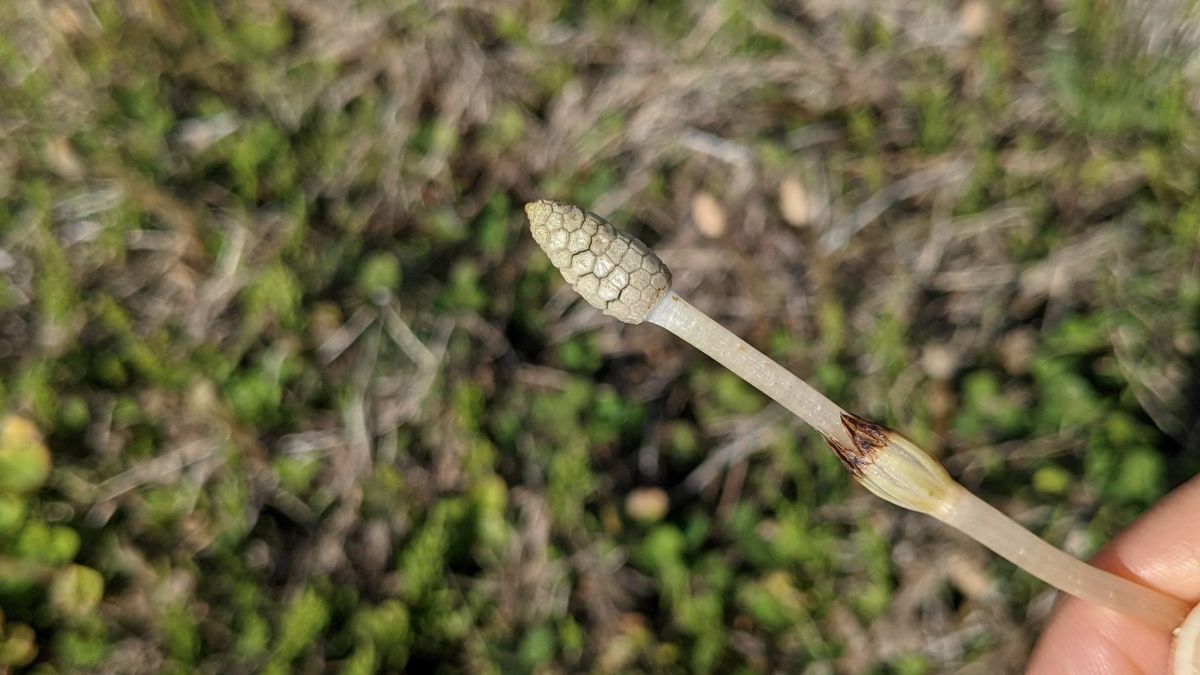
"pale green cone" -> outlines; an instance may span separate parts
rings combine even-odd
[[[671,275],[664,263],[639,240],[617,230],[601,217],[568,204],[547,200],[539,200],[525,205],[533,237],[565,279],[583,298],[606,314],[627,323],[638,324],[645,320],[650,310],[670,287]]]

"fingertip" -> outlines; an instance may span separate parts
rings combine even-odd
[[[1120,534],[1094,558],[1093,564],[1194,604],[1200,597],[1200,528],[1197,524],[1200,513],[1200,476],[1178,488],[1162,500]]]
[[[1062,673],[1168,673],[1171,635],[1113,611],[1068,596],[1062,600],[1040,638],[1031,657],[1028,672],[1041,674]],[[1092,560],[1094,565],[1191,603],[1200,599],[1200,527],[1196,527],[1196,514],[1200,513],[1200,478],[1196,478],[1172,492],[1120,534]]]
[[[1066,598],[1060,604],[1035,647],[1027,673],[1043,675],[1109,675],[1167,673],[1170,638],[1169,634],[1115,612],[1075,598]]]

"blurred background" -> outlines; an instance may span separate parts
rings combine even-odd
[[[1200,323],[1199,18],[1187,0],[648,2],[0,0],[0,629],[0,667],[41,673],[608,672],[990,673],[1019,671],[1053,604],[1051,591],[955,532],[877,500],[853,483],[817,436],[691,348],[654,326],[624,326],[580,302],[529,238],[521,204],[543,196],[577,202],[649,242],[674,271],[677,291],[850,409],[894,426],[934,451],[956,478],[1050,541],[1084,557],[1200,467],[1197,374]]]

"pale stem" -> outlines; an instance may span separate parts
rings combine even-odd
[[[1170,631],[1179,626],[1188,612],[1189,606],[1181,600],[1153,590],[1083,562],[1048,543],[964,488],[958,488],[945,507],[931,513],[937,519],[961,531],[1025,571],[1061,591],[1104,607],[1110,608],[1151,625]]]
[[[753,347],[669,289],[645,319],[662,327],[688,342],[789,410],[826,437],[849,443],[850,439],[840,421],[845,411],[798,377]]]
[[[870,487],[883,477],[885,484],[917,488],[918,493],[937,497],[936,505],[929,506],[906,503],[889,495],[882,495],[903,506],[925,512],[958,529],[1041,580],[1062,591],[1167,630],[1178,628],[1189,607],[1182,601],[1084,563],[1054,547],[948,478],[938,471],[928,485],[909,485],[908,481],[922,481],[927,473],[911,470],[906,464],[921,465],[921,461],[895,463],[876,461],[883,472],[899,467],[899,475],[855,476]],[[843,424],[844,410],[799,378],[741,339],[669,289],[647,315],[646,320],[661,326],[696,347],[811,425],[833,444],[851,448],[856,447]],[[885,446],[881,452],[925,454],[909,442],[903,446],[893,442]]]
[[[857,481],[875,494],[897,505],[930,515],[958,529],[1045,582],[1065,592],[1169,631],[1178,628],[1189,610],[1185,602],[1088,565],[1050,545],[952,480],[943,467],[910,440],[877,424],[849,414],[819,392],[671,291],[670,270],[645,244],[616,229],[600,217],[563,202],[540,200],[525,205],[533,237],[563,276],[589,303],[621,321],[633,324],[650,321],[681,337],[817,429]]]
[[[1193,608],[1176,633],[1173,650],[1173,675],[1200,675],[1200,604]]]

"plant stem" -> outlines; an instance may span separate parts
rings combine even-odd
[[[1196,605],[1191,611],[1175,634],[1172,659],[1173,675],[1200,675],[1200,605]]]
[[[1170,631],[1179,626],[1188,612],[1189,606],[1179,599],[1153,590],[1085,563],[1046,542],[980,498],[960,487],[948,505],[931,515],[966,534],[1035,577],[1064,592],[1096,604],[1113,609],[1148,624]]]
[[[1159,628],[1170,630],[1180,625],[1189,607],[1182,601],[1084,563],[1049,544],[955,482],[924,451],[892,431],[853,416],[786,369],[745,342],[669,289],[645,318],[666,329],[702,351],[814,427],[837,452],[855,478],[878,495],[901,506],[926,513],[959,530],[1036,577],[1062,591],[1115,610]]]
[[[840,420],[845,411],[798,377],[732,333],[674,292],[668,291],[651,310],[646,320],[662,327],[688,342],[773,399],[814,428],[826,438],[834,438],[849,444],[850,439]]]
[[[850,414],[796,376],[671,291],[669,269],[645,244],[614,228],[602,218],[565,203],[541,200],[525,205],[533,236],[568,282],[592,305],[632,325],[648,320],[684,339],[817,429],[853,476],[871,492],[897,505],[932,516],[956,528],[1043,581],[1068,593],[1169,631],[1178,627],[1188,612],[1187,603],[1086,564],[1053,547],[952,480],[941,465],[908,439],[879,425]]]

